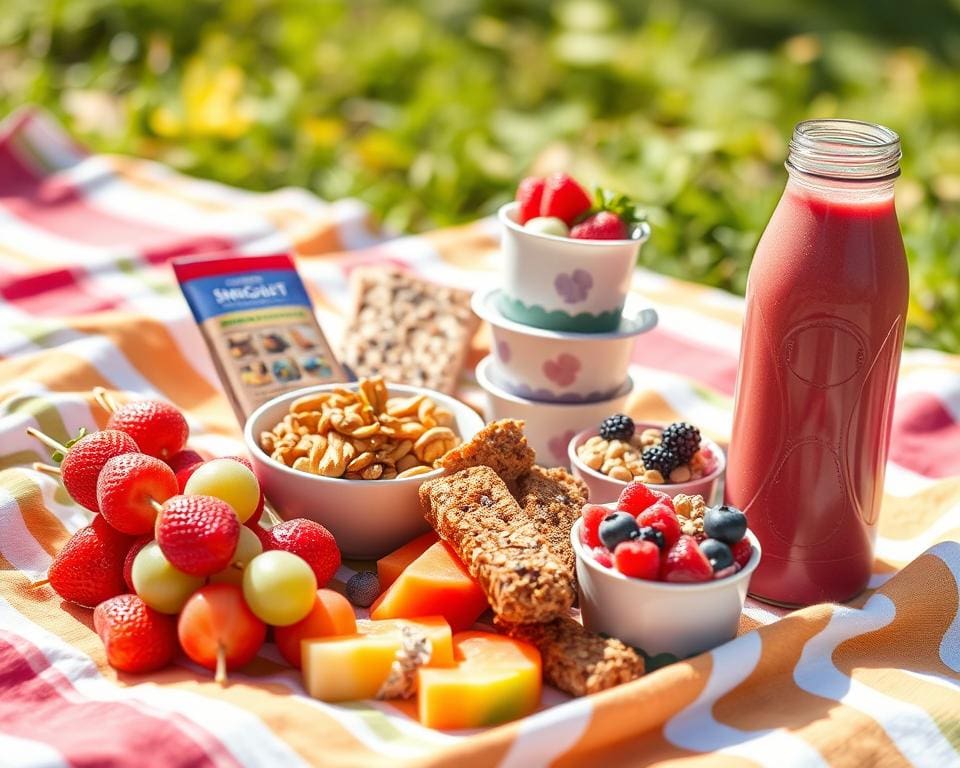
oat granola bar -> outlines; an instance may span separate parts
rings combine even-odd
[[[525,515],[534,521],[552,551],[568,570],[573,580],[575,572],[575,557],[570,541],[570,531],[588,498],[588,491],[586,485],[563,468],[544,468],[536,465],[517,479],[515,496]]]
[[[604,637],[590,632],[572,618],[564,617],[545,624],[511,624],[498,618],[495,623],[511,637],[534,644],[541,653],[545,681],[574,697],[596,693],[641,677],[645,671],[645,662],[638,653],[617,639]]]
[[[528,444],[523,431],[524,423],[518,420],[504,419],[487,424],[468,441],[450,451],[439,460],[438,465],[451,474],[470,467],[485,466],[489,467],[507,483],[511,483],[534,466],[535,454],[533,450]]]
[[[455,390],[469,344],[479,322],[470,307],[471,292],[439,285],[399,270],[374,267],[355,270],[352,276],[354,295],[354,310],[345,332],[341,358],[358,377],[380,375],[392,382],[429,387],[449,394]]]
[[[426,518],[443,540],[452,546],[469,571],[484,591],[495,614],[512,623],[544,622],[565,615],[574,601],[574,593],[567,569],[552,553],[538,532],[536,523],[524,515],[502,479],[489,466],[477,466],[425,483],[419,491]]]

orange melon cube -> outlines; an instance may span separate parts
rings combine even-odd
[[[541,658],[538,650],[531,645],[496,634],[483,632],[463,632],[454,636],[453,643],[458,664],[451,668],[421,668],[418,672],[418,718],[424,726],[440,729],[474,728],[495,725],[526,716],[536,710],[539,704],[542,686]]]
[[[385,591],[389,586],[393,584],[403,571],[415,560],[433,544],[440,540],[435,532],[430,531],[421,535],[377,561],[377,573],[381,592]]]
[[[434,616],[411,621],[402,619],[385,621],[356,620],[357,634],[342,636],[303,640],[301,644],[302,671],[305,688],[312,697],[328,702],[335,702],[374,698],[387,678],[402,642],[401,628],[408,625],[426,634],[431,643],[433,653],[427,666],[452,666],[454,662],[451,629],[444,619]]]
[[[371,607],[370,614],[372,619],[411,618],[432,615],[442,615],[456,632],[472,626],[488,606],[485,594],[450,547],[440,540],[429,547],[405,569],[387,591],[383,593]]]

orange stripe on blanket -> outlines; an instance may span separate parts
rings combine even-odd
[[[960,476],[939,481],[915,494],[908,497],[900,497],[886,494],[883,499],[879,524],[879,534],[887,538],[900,540],[914,538],[929,529],[943,517],[944,512],[952,507],[960,504]]]
[[[66,541],[70,534],[57,516],[46,507],[40,487],[25,473],[14,470],[0,471],[0,485],[16,499],[25,527],[43,550],[52,557],[56,554]]]
[[[832,608],[826,604],[798,612],[758,630],[762,644],[761,656],[754,670],[739,686],[718,700],[713,709],[714,719],[744,732],[783,728],[808,742],[832,765],[860,766],[872,764],[881,755],[892,766],[908,764],[900,759],[895,746],[880,726],[869,717],[836,702],[810,693],[799,688],[794,681],[793,672],[806,643],[824,629],[832,617]],[[853,732],[859,734],[855,743],[850,743],[842,734]]]
[[[633,285],[636,292],[651,300],[656,304],[675,307],[726,323],[739,330],[743,321],[743,311],[710,301],[710,297],[716,295],[716,290],[703,285],[683,281],[658,275],[657,283],[645,282],[642,277],[635,279]]]
[[[573,748],[556,763],[561,766],[602,765],[646,765],[654,761],[693,757],[696,753],[675,746],[666,741],[661,732],[663,724],[694,701],[702,693],[712,673],[712,658],[708,655],[702,655],[692,660],[675,663],[641,679],[595,695],[590,722],[584,733]],[[624,723],[629,723],[633,737],[625,739]],[[717,766],[729,764],[743,765],[744,761],[710,763]]]
[[[238,428],[234,415],[221,391],[210,385],[204,378],[194,371],[170,335],[170,331],[163,323],[143,316],[118,312],[111,312],[97,315],[81,316],[70,319],[69,325],[76,330],[90,334],[99,334],[108,338],[140,374],[165,396],[179,407],[188,411],[212,431],[236,436]]]
[[[194,193],[190,190],[200,189],[195,180],[175,175],[168,179],[160,178],[150,173],[149,165],[133,158],[113,155],[103,155],[99,158],[106,164],[112,167],[118,176],[131,185],[149,191],[189,203],[199,209],[206,210],[213,213],[234,210],[240,207],[239,203],[232,205],[224,202],[220,199],[206,198]]]

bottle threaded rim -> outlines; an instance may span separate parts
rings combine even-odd
[[[899,134],[884,126],[862,121],[843,119],[813,119],[797,123],[790,141],[787,167],[805,174],[839,181],[882,181],[896,178],[900,172],[899,163],[902,155]]]

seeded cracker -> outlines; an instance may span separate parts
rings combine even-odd
[[[565,615],[575,599],[568,570],[552,553],[538,532],[536,522],[525,517],[503,481],[489,466],[477,466],[425,483],[419,491],[426,518],[438,533],[455,551],[484,591],[495,614],[512,623],[545,622]]]
[[[479,322],[470,307],[471,293],[424,280],[402,271],[379,266],[358,269],[353,272],[354,310],[345,332],[341,358],[358,377],[380,375],[393,382],[427,387],[452,394],[460,375],[467,349]]]
[[[597,693],[641,677],[646,672],[643,657],[617,639],[601,637],[588,631],[572,618],[564,617],[545,624],[513,625],[498,618],[495,623],[511,637],[534,644],[541,653],[545,681],[574,697]]]
[[[534,466],[535,453],[529,445],[523,432],[524,422],[510,419],[504,419],[488,424],[468,441],[448,452],[439,461],[437,465],[452,473],[471,467],[488,466],[507,483],[511,483]]]

